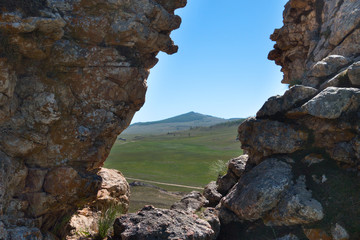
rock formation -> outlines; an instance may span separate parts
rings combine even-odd
[[[106,158],[118,134],[127,127],[136,111],[143,105],[149,71],[157,62],[156,54],[161,51],[171,54],[176,52],[177,48],[169,37],[171,31],[179,27],[181,19],[174,14],[174,9],[185,6],[187,0],[130,0],[124,1],[102,0],[16,0],[12,1],[0,1],[0,132],[0,239],[47,239],[46,232],[61,227],[62,222],[79,207],[94,200],[103,182],[98,172]]]
[[[247,119],[238,129],[240,142],[246,154],[230,161],[227,174],[205,188],[204,193],[212,206],[216,205],[221,223],[220,239],[307,239],[311,240],[326,239],[360,239],[360,233],[360,150],[359,145],[360,87],[360,1],[316,0],[290,0],[285,6],[283,27],[276,30],[271,37],[276,43],[269,55],[270,59],[281,65],[284,76],[283,83],[291,84],[289,90],[282,96],[271,97],[257,113],[255,117]]]

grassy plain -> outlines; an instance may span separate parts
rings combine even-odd
[[[115,144],[105,164],[105,167],[118,169],[127,177],[177,184],[202,187],[211,181],[217,178],[217,174],[210,170],[212,165],[219,160],[226,162],[231,158],[239,156],[242,152],[240,148],[240,143],[236,140],[237,136],[237,132],[238,122],[233,122],[216,125],[212,127],[206,127],[194,128],[189,130],[160,135],[147,135],[143,136],[127,135],[120,135],[127,141],[118,140]],[[169,190],[169,187],[162,187]]]
[[[120,135],[120,138],[127,140],[118,140],[113,147],[109,156],[105,163],[105,167],[118,169],[127,177],[173,184],[178,184],[197,187],[203,187],[211,181],[217,178],[216,169],[223,170],[219,164],[219,160],[222,160],[225,165],[229,159],[241,155],[240,143],[237,139],[237,128],[241,121],[235,121],[233,122],[220,124],[210,127],[199,127],[188,130],[159,135]],[[130,212],[134,212],[144,205],[149,204],[159,207],[168,207],[181,197],[162,193],[153,188],[143,187],[131,187],[131,193]],[[192,189],[157,184],[152,184],[168,191],[177,192],[188,192]]]

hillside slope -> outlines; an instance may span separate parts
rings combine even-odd
[[[187,130],[193,127],[205,127],[210,126],[221,123],[228,122],[228,119],[220,118],[208,115],[206,115],[194,112],[189,112],[184,114],[158,121],[148,122],[142,122],[133,124],[128,127],[121,135],[138,134],[161,134],[170,132]]]

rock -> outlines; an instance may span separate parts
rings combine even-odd
[[[321,61],[317,62],[310,70],[308,74],[309,76],[316,77],[325,77],[331,75],[335,73],[350,62],[348,58],[338,55],[330,55]]]
[[[27,209],[19,209],[2,220],[5,226],[11,226],[10,222],[15,222],[19,227],[36,228],[46,232],[53,229],[58,219],[94,201],[98,195],[99,205],[112,202],[119,201],[127,208],[129,194],[125,179],[114,173],[108,172],[103,175],[109,185],[100,187],[101,181],[97,173],[106,159],[116,138],[130,123],[133,116],[144,104],[149,70],[158,63],[157,54],[161,51],[171,54],[176,52],[178,48],[170,38],[171,31],[179,27],[181,22],[180,17],[174,14],[175,9],[186,6],[186,0],[163,1],[133,0],[126,1],[100,0],[83,1],[73,0],[36,0],[32,1],[1,1],[0,6],[0,71],[0,201],[1,211],[21,198],[29,204]],[[33,221],[39,217],[45,221]]]
[[[284,193],[291,184],[292,175],[291,170],[291,166],[283,162],[273,158],[264,161],[254,168],[248,173],[243,176],[230,192],[228,195],[223,198],[222,203],[225,207],[234,212],[240,219],[252,221],[256,220],[264,216],[269,211],[273,209],[278,204],[280,195]]]
[[[192,191],[192,192],[184,196],[180,201],[173,204],[170,208],[172,210],[180,210],[191,213],[194,213],[202,208],[203,206],[208,205],[209,201],[199,192],[195,191]]]
[[[214,208],[206,208],[202,213],[201,211],[200,217],[205,220],[210,224],[212,229],[215,233],[215,239],[217,238],[220,232],[220,221],[218,215],[219,215],[218,211]]]
[[[340,225],[337,222],[334,227],[331,230],[331,234],[333,238],[333,240],[346,240],[350,239],[350,237],[346,230]]]
[[[332,239],[324,230],[320,229],[304,229],[304,233],[309,240],[320,240],[318,239],[327,240],[332,240]]]
[[[321,118],[333,119],[340,118],[341,114],[347,111],[356,109],[359,105],[360,89],[354,88],[344,88],[328,87],[302,106],[301,107],[300,112],[305,114],[309,114],[313,116]]]
[[[360,61],[351,65],[348,69],[348,76],[350,81],[353,85],[358,86],[360,85]]]
[[[290,110],[300,104],[302,104],[313,97],[318,93],[317,89],[300,85],[295,85],[285,92],[283,96],[277,96],[269,98],[262,107],[256,114],[257,118],[261,118],[269,116],[273,116],[277,114],[284,113]]]
[[[285,195],[281,200],[277,206],[269,214],[264,220],[267,225],[274,226],[279,226],[284,225],[286,226],[302,224],[309,224],[321,220],[324,216],[322,205],[316,200],[312,198],[311,192],[306,189],[305,176],[300,176],[295,185],[290,188]]]
[[[77,211],[70,219],[69,226],[70,230],[70,234],[64,233],[62,234],[67,234],[66,239],[79,239],[84,231],[94,236],[98,233],[98,222],[103,213],[110,209],[117,210],[119,215],[127,212],[129,207],[130,189],[129,185],[121,172],[113,169],[101,168],[97,173],[101,178],[101,188],[98,190],[97,197],[93,202],[88,203],[86,207]]]
[[[257,162],[262,159],[258,155],[265,157],[277,153],[291,153],[304,148],[309,134],[301,130],[296,130],[292,125],[280,122],[279,121],[265,120],[251,118],[248,119],[240,125],[238,130],[239,134],[239,139],[242,144],[242,148],[248,151],[250,162],[254,161]]]
[[[310,154],[306,156],[305,157],[302,161],[303,162],[307,164],[308,166],[309,167],[314,164],[320,163],[320,162],[324,161],[324,159],[321,154]]]
[[[217,188],[216,190],[223,196],[227,194],[234,185],[238,182],[238,178],[231,172],[229,172],[223,176],[219,177],[216,182]]]
[[[122,173],[120,171],[113,169],[101,168],[97,174],[102,178],[101,184],[101,188],[98,192],[97,196],[96,203],[92,203],[100,210],[104,207],[106,208],[110,205],[114,205],[121,204],[124,212],[127,212],[129,204],[130,192],[130,187]]]
[[[228,163],[228,171],[233,173],[237,178],[241,178],[244,172],[245,172],[246,164],[249,158],[249,156],[245,154],[235,158],[231,159]]]
[[[189,215],[182,211],[178,210],[174,210],[158,209],[151,206],[146,206],[138,212],[125,215],[117,219],[114,224],[114,236],[125,240],[130,239],[185,239],[192,239],[196,240],[205,239],[215,239],[215,233],[208,222],[197,217],[197,215],[189,214]]]
[[[300,239],[296,236],[292,234],[287,234],[289,235],[286,235],[280,238],[275,239],[277,240],[298,240]]]
[[[221,225],[227,225],[231,223],[242,222],[236,214],[230,210],[223,206],[220,206],[218,210],[219,212],[219,219],[221,223]]]
[[[329,87],[344,87],[348,85],[348,69],[345,70],[336,75],[332,78],[326,81],[320,85],[320,90],[323,90]]]
[[[43,238],[42,234],[40,230],[36,228],[18,227],[13,229],[8,229],[8,233],[10,240],[43,240]]]
[[[222,196],[217,190],[217,185],[215,181],[213,181],[206,185],[203,192],[203,196],[210,202],[207,205],[207,206],[214,207],[219,203],[222,197]]]
[[[8,234],[4,224],[1,220],[0,222],[0,239],[7,239]]]

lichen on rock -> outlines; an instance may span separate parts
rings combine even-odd
[[[186,6],[185,0],[158,1],[140,0],[120,1],[104,0],[26,1],[1,1],[0,6],[0,137],[0,204],[2,235],[10,239],[21,239],[21,233],[33,239],[40,239],[49,231],[56,232],[64,219],[82,205],[95,200],[104,178],[99,170],[107,157],[118,134],[128,126],[134,114],[143,105],[147,86],[146,81],[150,70],[157,62],[156,56],[160,50],[172,55],[178,48],[170,38],[171,31],[179,27],[181,22],[180,17],[174,14],[174,9]],[[105,202],[125,194],[118,189],[104,187],[102,191],[111,191],[110,195],[103,194],[98,198]]]

